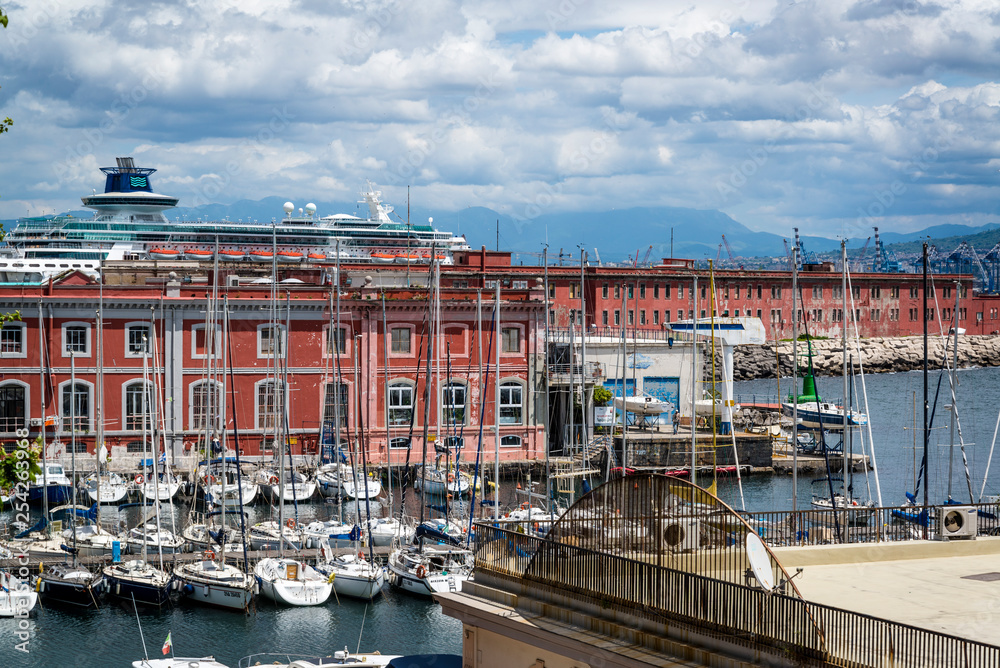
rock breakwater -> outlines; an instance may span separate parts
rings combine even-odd
[[[921,369],[923,364],[923,336],[909,337],[877,337],[848,343],[847,356],[857,372],[862,366],[865,373],[900,372]],[[792,341],[780,341],[775,344],[736,346],[734,353],[734,379],[739,380],[774,378],[779,368],[781,376],[792,376],[793,352]],[[958,367],[989,366],[1000,366],[1000,335],[960,335],[958,349]],[[816,375],[840,375],[843,366],[842,343],[840,339],[812,340],[813,364]],[[953,339],[934,336],[929,339],[928,356],[930,368],[941,368],[946,354],[950,357]],[[806,342],[800,341],[798,348],[801,364],[806,364]]]

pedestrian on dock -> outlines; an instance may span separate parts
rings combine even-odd
[[[672,418],[673,432],[675,435],[678,433],[679,421],[679,413],[677,409],[674,409]]]

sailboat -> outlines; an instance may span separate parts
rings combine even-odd
[[[350,500],[357,498],[364,499],[373,499],[381,495],[382,491],[381,482],[373,476],[359,476],[351,465],[343,462],[323,464],[317,469],[316,481],[321,494],[325,497],[332,497],[339,494]]]
[[[53,603],[85,608],[99,607],[98,601],[105,584],[102,575],[93,573],[77,563],[76,532],[72,531],[73,545],[65,548],[71,558],[65,562],[46,567],[38,576],[38,592],[43,603],[48,604]],[[71,444],[74,462],[76,450],[76,436],[79,426],[76,419],[76,399],[75,392],[70,401],[70,416]],[[71,367],[71,387],[76,388],[75,361],[75,354],[71,353],[70,357]],[[72,500],[75,507],[76,487],[72,488]]]
[[[426,527],[418,527],[415,536],[416,545],[401,547],[391,552],[388,561],[389,581],[396,587],[416,595],[427,596],[446,591],[457,591],[463,582],[471,575],[473,560],[472,552],[455,544],[437,545],[425,544]],[[434,342],[439,340],[439,324],[436,318],[431,317],[431,334],[427,338],[427,361],[425,381],[430,387]],[[436,262],[432,262],[430,268],[433,277],[432,314],[438,312],[434,306],[440,299],[440,272]],[[426,462],[430,420],[430,402],[425,402],[424,408],[423,439],[424,446],[423,461]],[[499,332],[499,283],[495,302],[496,316],[495,328]],[[425,483],[421,489],[421,517],[424,512],[424,501],[428,490]],[[425,466],[420,473],[423,478],[429,471]]]
[[[127,497],[131,486],[128,480],[113,471],[103,474],[93,473],[83,480],[83,486],[91,501],[98,502],[102,504],[119,504]]]
[[[321,550],[321,559],[317,562],[316,570],[330,579],[337,594],[371,601],[380,593],[386,581],[386,568],[366,559],[363,551],[349,553],[333,556],[326,545]]]
[[[21,580],[13,575],[4,571],[0,571],[0,617],[22,617],[28,614],[37,604],[38,596],[37,592],[31,587],[29,581]]]

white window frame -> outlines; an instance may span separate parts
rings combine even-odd
[[[4,330],[9,332],[18,329],[20,338],[19,345],[19,350],[15,352],[8,352],[0,351],[0,358],[19,359],[23,359],[27,357],[27,347],[26,343],[27,335],[27,329],[25,323],[13,322],[5,322],[0,330],[0,336]]]
[[[256,350],[258,359],[270,359],[276,356],[282,348],[287,351],[288,347],[287,333],[284,324],[279,324],[264,323],[257,326],[257,341]],[[277,330],[277,338],[272,345],[272,352],[264,352],[262,348],[263,340],[263,331],[273,329]]]
[[[145,381],[141,378],[132,378],[122,382],[121,389],[122,408],[121,421],[122,430],[129,432],[142,432],[142,427],[141,423],[138,427],[129,426],[129,407],[127,399],[128,395],[128,390],[131,386],[140,385],[145,385],[149,399],[149,403],[148,407],[149,411],[147,431],[150,432],[155,425],[155,401],[156,401],[154,384],[148,380]]]
[[[214,385],[218,394],[218,403],[217,407],[221,412],[221,407],[224,400],[222,393],[223,385],[217,381],[205,379],[201,379],[190,383],[188,387],[188,421],[189,429],[193,431],[202,431],[206,430],[208,422],[200,427],[196,423],[196,406],[194,400],[199,388],[205,385]],[[221,416],[224,423],[225,421],[225,416]]]
[[[276,399],[277,403],[275,407],[276,411],[275,420],[280,420],[282,415],[282,407],[285,397],[284,388],[281,381],[273,378],[264,378],[254,384],[254,419],[255,429],[259,431],[273,431],[277,425],[268,425],[262,420],[260,399],[260,393],[262,386],[273,383],[280,389],[280,393]]]
[[[30,385],[23,381],[11,379],[6,381],[0,382],[0,389],[10,386],[16,386],[21,388],[24,393],[24,423],[23,428],[28,428],[30,423],[31,409]],[[14,433],[15,430],[5,431],[0,430],[0,433]]]
[[[191,325],[191,359],[208,359],[207,346],[207,335],[205,322]],[[214,325],[215,332],[214,341],[214,358],[221,358],[221,327]],[[206,353],[198,353],[197,339],[199,331],[205,333],[201,335],[206,339]]]
[[[412,421],[416,425],[415,415],[415,407],[416,385],[413,380],[404,378],[398,378],[390,381],[388,385],[388,392],[387,401],[389,401],[389,428],[408,427]],[[403,422],[396,423],[392,421],[392,412],[394,408],[392,404],[392,388],[408,387],[410,391],[410,402],[409,409],[413,415],[413,419]],[[400,406],[394,410],[403,410]]]
[[[150,322],[146,321],[133,321],[125,324],[125,358],[141,359],[144,357],[143,353],[133,351],[131,347],[131,329],[142,327],[147,331],[147,350],[146,354],[151,356],[152,352],[153,343],[152,339],[154,335],[153,328]]]
[[[440,405],[440,424],[450,426],[460,426],[468,424],[469,408],[469,387],[466,381],[458,379],[451,379],[445,381],[441,388]],[[446,392],[452,391],[452,398],[454,398],[454,393],[452,388],[460,388],[462,389],[463,399],[463,404],[446,404],[452,408],[446,408],[445,395]],[[462,413],[461,420],[452,420],[448,413],[454,411],[456,406],[461,406]]]
[[[343,407],[345,411],[339,416],[341,421],[341,429],[349,428],[348,418],[351,414],[350,410],[352,397],[352,387],[350,382],[343,381],[338,383],[346,389],[346,403]],[[326,399],[329,388],[339,385],[335,380],[322,383],[321,404],[320,408],[321,422],[325,423],[327,420],[326,410],[328,404]],[[334,416],[331,413],[330,420],[333,420]]]
[[[517,378],[507,378],[500,381],[500,405],[499,403],[500,413],[497,418],[500,425],[524,425],[525,397],[526,390],[524,381]],[[517,404],[519,411],[519,419],[516,421],[505,421],[503,417],[503,412],[504,408],[512,408],[515,404],[504,402],[504,388],[517,387],[520,391],[521,401]]]
[[[61,349],[63,358],[69,358],[74,356],[80,358],[89,358],[92,354],[92,328],[90,323],[75,321],[73,322],[66,322],[61,325],[62,342]],[[86,348],[86,352],[81,352],[77,351],[72,353],[67,349],[67,329],[72,328],[81,328],[85,328]]]
[[[93,383],[77,378],[75,384],[85,386],[87,390],[88,413],[85,417],[86,423],[81,431],[85,433],[93,431],[94,409],[94,400],[95,396]],[[58,413],[60,416],[60,433],[65,434],[71,434],[73,431],[66,427],[71,416],[70,413],[63,414],[63,401],[64,389],[71,384],[71,380],[67,379],[58,385]],[[78,414],[77,419],[81,418]]]
[[[523,445],[523,438],[518,435],[509,434],[500,436],[500,448],[521,448]]]
[[[410,438],[403,436],[393,436],[388,439],[388,448],[391,450],[404,450],[408,448],[410,440]]]

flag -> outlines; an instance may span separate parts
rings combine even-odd
[[[166,462],[166,454],[164,450],[160,455],[159,460],[160,464],[165,464]]]
[[[172,649],[171,635],[168,630],[168,634],[162,647],[162,654],[167,655]]]

